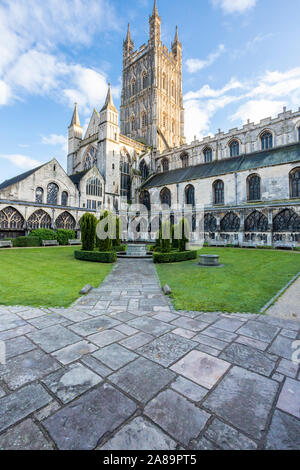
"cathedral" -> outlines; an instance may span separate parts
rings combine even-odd
[[[83,133],[76,103],[68,132],[67,173],[55,159],[34,169],[0,184],[0,238],[12,237],[28,233],[32,228],[69,228],[79,231],[81,216],[88,211],[96,214],[104,207],[119,211],[123,201],[130,203],[142,203],[149,209],[160,204],[183,209],[186,204],[193,207],[204,207],[204,230],[206,239],[247,241],[260,240],[270,245],[279,240],[300,242],[300,110],[293,112],[284,108],[277,117],[263,119],[258,123],[248,122],[240,129],[236,128],[187,144],[184,135],[184,115],[182,85],[182,48],[177,27],[170,50],[161,41],[161,20],[155,0],[152,14],[149,18],[149,40],[136,50],[129,27],[123,45],[123,62],[122,89],[120,113],[114,104],[110,84],[104,105],[99,112],[94,108],[87,130]],[[140,235],[147,241],[156,238],[150,227],[149,231]],[[193,223],[193,231],[198,229]]]

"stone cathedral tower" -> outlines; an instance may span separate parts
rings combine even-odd
[[[138,50],[134,51],[134,44],[131,37],[129,25],[126,38],[123,45],[123,82],[120,115],[121,134],[142,141],[160,152],[173,147],[181,145],[185,142],[184,133],[184,115],[182,89],[182,47],[179,41],[177,26],[174,40],[170,51],[161,42],[161,19],[158,14],[157,5],[155,0],[152,15],[149,19],[150,27],[150,35],[148,43],[141,46]]]

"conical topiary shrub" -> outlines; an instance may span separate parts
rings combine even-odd
[[[82,246],[82,250],[85,251],[93,251],[95,246],[95,239],[96,233],[97,219],[94,215],[89,213],[85,213],[82,217],[81,222],[81,230]]]
[[[104,225],[104,230],[107,234],[107,238],[103,239],[97,237],[96,245],[100,252],[108,252],[112,251],[113,241],[109,232],[109,220],[105,226]],[[105,219],[113,218],[112,214],[109,211],[105,211],[101,213],[100,217],[99,222],[103,221]],[[115,221],[111,220],[110,222],[112,223]]]

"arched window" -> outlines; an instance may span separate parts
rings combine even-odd
[[[189,157],[188,153],[184,153],[180,156],[182,163],[182,168],[187,168],[189,165]]]
[[[147,125],[147,116],[145,111],[143,111],[141,117],[142,127],[146,127]]]
[[[221,221],[220,223],[220,227],[221,231],[230,232],[235,232],[239,230],[240,226],[240,220],[238,216],[234,213],[232,212],[228,212]]]
[[[149,175],[149,170],[148,166],[145,162],[145,160],[142,160],[140,163],[139,167],[141,174],[141,175],[143,179],[147,179]]]
[[[204,156],[204,161],[205,163],[213,161],[212,160],[212,149],[210,147],[206,147],[203,152]]]
[[[195,206],[195,190],[193,185],[188,185],[185,189],[185,202],[188,206],[189,205]]]
[[[237,140],[233,140],[230,144],[229,146],[230,150],[230,157],[234,157],[239,156],[239,142]]]
[[[169,189],[167,188],[163,188],[160,194],[161,205],[162,204],[166,205],[170,207],[171,207],[171,193]]]
[[[217,221],[213,214],[209,213],[204,215],[204,231],[212,233],[216,231],[217,227]]]
[[[64,192],[63,190],[61,200],[61,205],[63,206],[67,206],[68,204],[68,194],[65,190]]]
[[[214,200],[214,204],[224,204],[224,184],[222,180],[218,180],[214,182],[213,186]]]
[[[131,95],[135,95],[136,91],[136,81],[134,78],[131,82]]]
[[[258,211],[254,211],[246,218],[245,223],[245,232],[264,232],[268,231],[268,218],[262,213]]]
[[[59,215],[55,222],[55,225],[57,229],[61,229],[74,230],[75,228],[76,223],[74,217],[68,212],[63,212],[63,213]]]
[[[168,158],[167,160],[166,158],[162,160],[162,166],[163,172],[165,172],[169,170],[169,163]]]
[[[300,168],[295,168],[297,169],[292,170],[290,174],[290,197],[293,198],[300,198]]]
[[[273,231],[276,232],[284,232],[299,231],[300,229],[300,217],[292,210],[288,209],[284,209],[284,210],[277,214],[273,221]]]
[[[251,201],[257,201],[261,199],[261,181],[259,176],[257,175],[250,175],[247,180],[248,186],[248,200]]]
[[[264,150],[271,149],[273,146],[273,136],[271,132],[267,131],[265,131],[261,136],[261,144],[262,150]]]
[[[42,204],[43,202],[43,195],[44,191],[43,188],[39,187],[36,189],[36,193],[35,198],[36,203]]]
[[[59,188],[57,184],[55,183],[50,183],[47,188],[47,204],[56,205],[58,205],[58,196]]]
[[[127,202],[131,201],[130,200],[131,185],[130,170],[130,158],[129,156],[126,152],[125,155],[122,155],[120,165],[120,173],[121,189],[120,193],[122,198],[126,198]]]
[[[25,221],[23,217],[17,210],[12,207],[6,207],[6,208],[0,211],[0,229],[23,229],[24,223]]]
[[[102,187],[101,183],[99,179],[95,177],[92,177],[88,179],[86,185],[86,194],[88,195],[101,197],[102,195]]]
[[[145,89],[148,85],[147,73],[145,72],[144,72],[142,77],[142,81],[143,89]]]
[[[27,222],[27,228],[31,230],[35,229],[44,228],[51,229],[52,227],[51,217],[43,210],[37,210],[30,216]]]
[[[149,192],[145,190],[146,191],[141,192],[139,198],[140,204],[144,205],[147,209],[149,212],[151,209],[150,193]]]

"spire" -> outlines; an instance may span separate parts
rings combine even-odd
[[[178,26],[176,26],[175,38],[174,39],[174,44],[178,42],[179,42],[178,30]]]
[[[153,10],[152,17],[158,17],[159,15],[158,16],[157,2],[158,1],[154,0],[154,5]]]
[[[130,43],[132,42],[130,30],[130,23],[128,23],[128,27],[127,34],[125,41],[129,43]]]
[[[78,112],[77,103],[75,103],[75,106],[72,118],[71,125],[71,126],[74,125],[80,126],[79,114]]]
[[[114,105],[111,90],[111,83],[109,83],[108,86],[108,90],[104,106],[103,107],[101,110],[102,111],[108,108],[109,108],[115,111],[116,112],[118,112]]]

